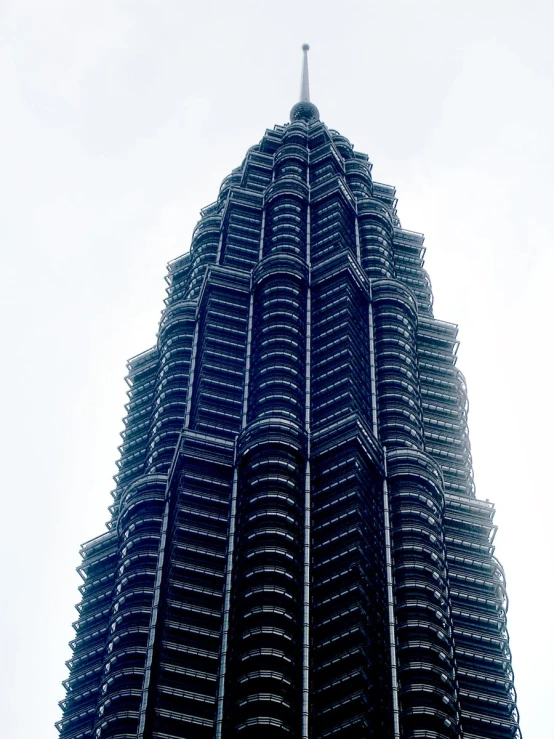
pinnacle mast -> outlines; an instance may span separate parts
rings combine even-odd
[[[302,48],[303,54],[303,60],[301,82],[300,98],[300,102],[310,102],[309,82],[308,59],[308,55],[307,53],[310,48],[308,44],[303,44]]]
[[[318,109],[310,100],[309,82],[308,61],[307,53],[310,47],[306,43],[302,45],[303,57],[301,79],[300,98],[299,102],[294,105],[290,113],[290,121],[293,122],[302,120],[308,122],[319,121],[319,113]]]

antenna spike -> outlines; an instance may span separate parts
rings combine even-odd
[[[291,122],[300,121],[304,121],[308,122],[319,121],[319,112],[316,106],[310,100],[308,62],[307,53],[310,48],[308,44],[302,44],[303,57],[300,95],[300,101],[293,106],[290,115]]]
[[[301,81],[300,102],[310,102],[309,80],[308,61],[308,51],[310,47],[307,43],[302,45],[303,57],[302,74]]]

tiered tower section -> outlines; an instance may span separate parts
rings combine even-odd
[[[129,401],[108,531],[82,547],[84,581],[62,720],[58,723],[61,739],[234,739],[238,737],[421,739],[513,739],[520,737],[507,634],[504,573],[494,556],[493,507],[475,498],[468,438],[466,387],[456,365],[456,327],[433,318],[431,286],[423,267],[423,237],[400,228],[393,188],[372,181],[371,164],[346,139],[322,124],[304,83],[301,101],[292,109],[290,124],[270,130],[223,183],[217,201],[203,210],[188,254],[168,264],[168,293],[155,347],[129,361]]]

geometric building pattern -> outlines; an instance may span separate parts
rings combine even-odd
[[[107,531],[82,546],[82,594],[59,729],[61,739],[231,739],[236,738],[517,739],[520,735],[506,622],[507,599],[503,569],[494,555],[494,506],[475,497],[467,422],[466,386],[456,365],[457,327],[434,318],[422,235],[401,228],[393,187],[373,181],[371,163],[342,136],[324,125],[309,97],[305,48],[301,101],[291,110],[291,123],[269,130],[223,182],[216,202],[203,209],[188,253],[168,264],[167,294],[156,346],[128,361],[129,399]]]

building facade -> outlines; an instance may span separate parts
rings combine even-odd
[[[291,123],[270,129],[222,184],[217,201],[203,210],[188,253],[168,264],[168,290],[156,346],[128,361],[129,398],[111,515],[106,532],[82,546],[82,594],[59,729],[61,739],[232,739],[239,737],[422,739],[515,739],[520,736],[506,623],[507,602],[503,569],[494,556],[494,507],[475,497],[467,422],[467,388],[456,365],[457,327],[433,317],[431,284],[423,266],[423,236],[400,227],[394,188],[373,181],[368,156],[355,151],[347,139],[324,125],[309,98],[305,49],[301,101],[291,109]]]

